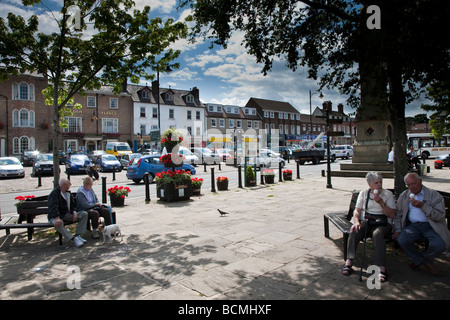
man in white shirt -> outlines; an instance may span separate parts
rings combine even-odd
[[[408,173],[404,179],[405,183],[408,188],[399,197],[397,204],[397,210],[394,222],[394,233],[393,237],[412,260],[410,267],[414,269],[418,268],[420,265],[424,265],[431,274],[437,274],[437,270],[433,263],[434,258],[450,247],[450,234],[445,219],[445,205],[443,197],[436,191],[423,186],[421,178],[415,173]],[[427,250],[423,252],[416,249],[414,242],[426,238],[429,244]]]

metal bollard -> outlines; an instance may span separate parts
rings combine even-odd
[[[42,186],[41,175],[41,170],[39,170],[37,171],[38,179],[38,187],[41,187]]]
[[[261,185],[265,185],[264,179],[263,170],[260,169],[260,183]]]
[[[211,168],[211,192],[216,192],[215,185],[214,170],[214,168]]]
[[[67,179],[70,181],[70,171],[68,170],[66,170]]]
[[[219,162],[218,166],[218,170],[221,171],[221,163]]]
[[[112,181],[115,181],[116,179],[115,174],[116,170],[114,166],[113,169]]]
[[[300,179],[300,165],[299,161],[296,161],[297,171],[297,179]]]
[[[239,188],[243,188],[242,183],[242,171],[241,173],[242,166],[240,164],[236,167],[238,167],[238,186]]]
[[[106,177],[101,177],[102,179],[102,203],[106,204],[107,203],[106,190]]]
[[[280,161],[279,163],[279,182],[283,182],[282,175],[282,166]]]
[[[144,175],[145,191],[145,201],[147,204],[150,203],[150,199],[149,182],[149,174],[147,171]]]
[[[204,164],[204,171],[206,174],[207,170],[206,161]]]

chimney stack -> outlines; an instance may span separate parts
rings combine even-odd
[[[324,101],[323,104],[323,109],[324,113],[328,108],[329,113],[330,112],[332,111],[332,102],[330,101]]]

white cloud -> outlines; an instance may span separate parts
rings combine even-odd
[[[175,8],[176,4],[176,0],[134,0],[136,9],[140,10],[141,11],[145,6],[149,6],[151,7],[150,14],[152,17],[152,11],[157,10],[162,12],[163,13],[169,13]]]

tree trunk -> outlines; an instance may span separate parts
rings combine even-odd
[[[394,150],[394,184],[395,196],[397,197],[406,189],[404,181],[404,177],[408,171],[407,148],[406,126],[405,117],[405,99],[403,91],[402,77],[400,69],[397,64],[389,64],[388,67],[389,99],[389,106],[392,126]]]
[[[58,186],[60,178],[59,162],[58,157],[58,149],[59,143],[58,145],[59,135],[59,119],[58,96],[58,91],[59,89],[57,79],[54,84],[53,100],[53,132],[52,136],[53,144],[52,142],[53,154],[53,161],[54,171],[53,169],[54,177],[53,184],[55,189]]]

